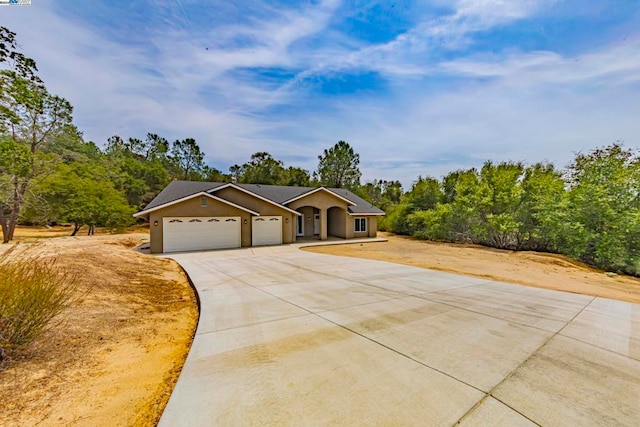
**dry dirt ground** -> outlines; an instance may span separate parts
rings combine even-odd
[[[72,272],[79,278],[78,299],[64,315],[60,323],[38,341],[27,357],[13,361],[11,367],[0,372],[0,426],[48,425],[83,425],[100,426],[155,425],[168,399],[189,349],[198,316],[195,297],[182,270],[172,261],[139,254],[130,249],[148,240],[147,233],[47,238],[58,235],[69,236],[69,228],[41,229],[30,227],[17,230],[18,250],[44,257],[55,257],[59,268]],[[0,252],[7,248],[0,245]]]
[[[622,275],[605,274],[606,272],[592,268],[564,256],[524,251],[518,252],[487,248],[481,246],[430,242],[384,233],[378,233],[380,237],[388,238],[388,242],[312,247],[304,249],[312,252],[380,260],[424,268],[531,286],[616,299],[640,304],[640,279]]]
[[[139,254],[130,249],[148,240],[148,234],[139,232],[131,234],[90,236],[47,238],[51,236],[68,236],[70,229],[39,229],[31,227],[20,229],[17,236],[23,248],[58,260],[59,267],[76,273],[80,279],[79,299],[65,316],[64,321],[39,341],[28,359],[15,361],[11,368],[0,372],[0,426],[46,425],[89,425],[94,426],[155,425],[167,401],[188,351],[197,320],[197,311],[195,298],[185,276],[174,262]],[[640,303],[640,280],[624,276],[610,277],[601,272],[559,255],[497,250],[476,246],[425,242],[405,237],[386,235],[388,242],[318,247],[306,249],[315,252],[375,259],[508,282],[612,298]]]

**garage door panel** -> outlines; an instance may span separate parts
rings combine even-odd
[[[252,218],[252,246],[277,245],[282,244],[282,216],[261,216]]]
[[[163,218],[163,246],[164,252],[172,252],[215,249],[241,247],[241,217],[171,217],[169,218]]]

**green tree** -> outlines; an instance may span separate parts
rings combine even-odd
[[[242,165],[239,172],[239,182],[246,183],[272,185],[278,185],[286,181],[287,177],[283,162],[275,159],[272,155],[267,152],[257,152],[251,155],[250,161]]]
[[[361,186],[359,194],[362,198],[375,205],[381,207],[383,199],[382,193],[383,191],[379,181],[375,180],[372,182],[367,182]]]
[[[551,252],[558,252],[560,244],[564,239],[571,227],[567,213],[568,206],[567,194],[565,188],[565,183],[560,172],[556,170],[553,164],[543,163],[538,163],[526,168],[521,182],[522,194],[517,214],[520,230],[519,234],[521,238],[517,249],[537,250]]]
[[[167,160],[169,149],[169,143],[167,139],[156,134],[152,133],[147,133],[146,142],[144,146],[144,156],[146,160],[158,160],[163,162]]]
[[[239,183],[242,177],[242,175],[243,169],[241,165],[235,164],[229,168],[229,174],[231,178],[231,181],[235,183]]]
[[[290,167],[286,168],[283,162],[274,158],[269,152],[257,152],[251,155],[250,161],[240,165],[234,165],[229,168],[230,175],[226,177],[234,182],[253,184],[278,185],[307,186],[311,183],[309,174],[306,170],[296,167]]]
[[[430,177],[425,177],[419,176],[417,181],[412,186],[411,190],[405,194],[405,198],[404,201],[412,206],[414,210],[427,210],[435,208],[442,196],[439,182],[435,179]]]
[[[640,159],[637,151],[624,148],[621,144],[616,143],[606,147],[596,149],[586,154],[578,154],[568,168],[567,177],[569,188],[569,219],[574,226],[571,235],[567,236],[567,242],[562,248],[566,253],[583,261],[601,268],[627,272],[636,275],[640,274],[640,249],[637,244],[640,239],[640,225],[638,221],[640,209]]]
[[[459,175],[463,172],[459,170],[457,171],[451,172],[444,177],[441,184],[442,190],[442,196],[441,203],[453,203],[456,198],[456,186],[458,182]]]
[[[455,196],[452,202],[452,214],[447,225],[448,231],[452,241],[457,241],[477,243],[482,243],[482,222],[478,210],[478,206],[487,203],[486,198],[486,191],[483,191],[478,172],[475,168],[464,171],[458,171],[456,175],[455,184],[452,189]]]
[[[297,167],[290,166],[286,170],[285,175],[285,179],[279,184],[283,185],[292,186],[306,187],[310,186],[311,178],[308,171],[304,169]]]
[[[37,69],[36,62],[19,51],[16,39],[16,33],[3,26],[0,26],[0,64],[6,63],[20,76],[37,82],[41,82],[40,78],[36,75]]]
[[[396,204],[400,203],[400,201],[403,195],[403,190],[401,182],[396,180],[386,181],[388,180],[383,180],[379,182],[382,189],[382,193],[383,201],[382,206],[387,206]]]
[[[105,157],[108,163],[108,169],[110,173],[110,179],[114,184],[116,188],[124,193],[130,206],[139,207],[151,201],[167,184],[173,176],[183,176],[184,172],[168,155],[168,140],[155,134],[148,133],[145,140],[130,137],[127,141],[116,135],[109,138],[105,149]]]
[[[129,225],[133,222],[132,214],[135,210],[127,202],[124,196],[108,179],[107,171],[100,165],[93,162],[75,161],[69,164],[63,162],[57,166],[55,173],[43,180],[38,189],[48,209],[49,220],[53,222],[72,222],[74,226],[73,235],[84,225],[89,225],[89,234],[93,234],[94,226],[105,226],[111,228],[117,228]]]
[[[36,156],[44,144],[72,123],[72,105],[61,97],[50,94],[42,82],[22,77],[14,71],[2,70],[0,74],[0,131],[5,138],[5,143],[15,146],[7,149],[28,153],[27,162],[18,171],[5,169],[3,182],[8,182],[0,196],[0,220],[3,232],[3,243],[12,240],[24,200],[32,180],[40,171]],[[14,148],[21,145],[28,150]]]
[[[333,188],[346,188],[355,191],[360,185],[361,173],[359,169],[359,156],[347,142],[341,140],[332,147],[324,150],[323,155],[318,156],[319,163],[315,175],[320,185]]]
[[[232,182],[231,175],[222,173],[221,171],[211,166],[205,165],[202,171],[202,177],[204,181],[213,182]]]
[[[187,138],[182,140],[175,140],[171,148],[171,157],[178,170],[181,174],[180,179],[187,180],[199,180],[202,178],[201,173],[204,167],[204,155],[199,146],[193,138]]]
[[[388,209],[392,206],[399,204],[403,195],[402,184],[398,181],[376,180],[367,183],[361,187],[358,194],[366,200],[386,211]]]
[[[517,214],[522,194],[522,190],[519,181],[523,173],[524,168],[521,163],[503,162],[495,165],[490,161],[486,161],[480,172],[479,200],[477,209],[480,220],[480,226],[477,230],[482,243],[491,246],[501,248],[516,248],[520,240],[519,232],[521,227]]]

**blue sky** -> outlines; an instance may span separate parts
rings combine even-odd
[[[253,152],[267,151],[287,164],[314,170],[321,151],[344,139],[360,153],[363,180],[400,179],[407,188],[419,175],[439,177],[456,169],[480,166],[486,159],[532,162],[547,160],[564,167],[575,154],[622,139],[630,147],[640,147],[640,3],[636,0],[580,0],[338,1],[291,1],[91,0],[32,0],[32,5],[0,7],[0,23],[15,31],[25,53],[36,60],[49,90],[68,99],[75,106],[75,123],[88,139],[102,146],[110,135],[142,138],[150,131],[171,139],[194,137],[206,153],[206,162],[226,172],[230,165],[247,161]]]

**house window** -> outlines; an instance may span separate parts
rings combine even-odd
[[[206,197],[201,197],[201,205],[202,207],[206,207],[208,203],[208,201]]]
[[[355,232],[365,232],[367,231],[366,226],[367,223],[366,218],[355,218]]]

